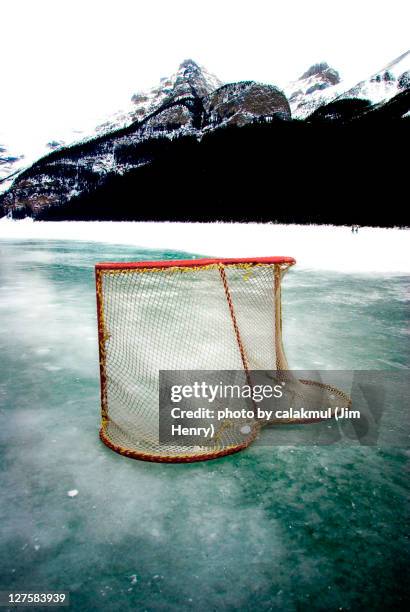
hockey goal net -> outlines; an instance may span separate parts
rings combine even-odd
[[[159,370],[242,370],[248,375],[255,370],[287,372],[289,369],[282,344],[281,283],[284,274],[295,262],[290,256],[250,259],[213,259],[127,263],[102,263],[96,265],[96,281],[99,341],[102,420],[100,436],[104,443],[115,451],[130,457],[153,461],[186,462],[218,457],[235,452],[248,446],[258,434],[261,424],[256,418],[247,422],[223,423],[210,446],[186,446],[173,443],[161,444],[159,440]],[[306,403],[306,392],[309,388],[309,381],[294,381],[295,397]]]

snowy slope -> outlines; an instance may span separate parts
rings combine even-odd
[[[9,129],[0,129],[0,193],[4,192],[10,185],[16,174],[32,165],[35,161],[54,150],[62,148],[66,146],[89,138],[95,135],[95,130],[91,129],[85,130],[79,130],[67,128],[61,130],[60,134],[50,134],[50,130],[47,131],[47,126],[44,126],[44,131],[36,126],[30,133],[25,132],[15,133],[9,131]]]
[[[8,145],[1,141],[0,144],[0,180],[5,179],[19,170],[24,167],[26,163],[24,156],[19,153],[19,152],[12,149]]]
[[[369,100],[374,104],[377,103],[386,102],[405,89],[410,88],[410,51],[408,51],[391,62],[389,64],[366,80],[362,81],[339,96],[339,99],[354,98]]]

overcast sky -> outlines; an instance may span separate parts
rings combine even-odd
[[[156,85],[160,77],[172,74],[183,59],[192,58],[224,81],[252,79],[281,85],[296,78],[313,63],[324,60],[337,69],[346,80],[359,80],[378,70],[410,47],[409,32],[410,3],[406,0],[343,0],[282,1],[253,0],[47,0],[0,0],[0,38],[2,50],[0,112],[0,134],[41,134],[57,137],[68,129],[92,125],[107,113],[125,107],[132,93]]]

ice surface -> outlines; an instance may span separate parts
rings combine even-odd
[[[296,258],[299,269],[333,270],[343,272],[410,273],[410,258],[408,254],[410,230],[362,227],[357,235],[352,233],[349,227],[302,225],[216,223],[90,222],[38,222],[28,218],[18,221],[5,218],[0,219],[0,239],[45,239],[90,241],[128,245],[151,249],[181,250],[206,256],[237,257],[288,255]]]
[[[99,442],[99,387],[93,266],[94,262],[187,257],[176,249],[151,251],[130,245],[102,244],[111,227],[111,241],[175,245],[197,253],[230,255],[284,253],[315,261],[306,245],[315,239],[333,253],[334,241],[342,243],[350,266],[354,263],[346,244],[376,245],[397,255],[404,231],[364,230],[353,238],[347,228],[312,233],[304,245],[298,245],[302,229],[289,230],[289,249],[277,226],[265,231],[254,225],[246,242],[242,230],[229,227],[224,241],[222,227],[206,228],[204,235],[194,226],[186,226],[174,237],[169,226],[158,226],[147,239],[145,226],[128,224],[120,227],[108,224],[46,224],[25,222],[1,225],[3,237],[7,230],[44,232],[55,239],[67,231],[69,236],[85,239],[86,231],[93,233],[94,243],[31,239],[0,240],[0,414],[1,420],[0,589],[70,590],[73,610],[238,610],[357,609],[359,603],[365,609],[399,609],[408,566],[405,531],[408,451],[399,449],[254,447],[221,460],[189,465],[164,465],[139,462],[118,456]],[[299,266],[290,271],[284,281],[284,336],[288,359],[294,368],[357,368],[409,368],[408,336],[408,278],[403,274],[355,274],[317,269],[308,271]],[[329,261],[340,266],[344,260],[340,254]]]

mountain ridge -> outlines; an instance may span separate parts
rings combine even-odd
[[[139,186],[131,177],[148,175],[143,168],[161,167],[164,174],[169,173],[161,164],[165,158],[172,164],[168,156],[173,149],[190,166],[190,161],[185,158],[184,147],[198,157],[198,163],[212,148],[208,143],[198,149],[194,143],[223,130],[232,130],[218,138],[226,147],[227,154],[235,158],[235,151],[230,151],[227,143],[244,148],[232,131],[240,128],[237,138],[246,138],[242,128],[255,126],[251,140],[262,148],[276,146],[275,138],[285,130],[280,125],[292,122],[292,105],[300,104],[299,93],[288,101],[286,95],[276,86],[250,81],[222,84],[213,76],[204,76],[201,68],[191,60],[185,60],[171,79],[163,80],[164,90],[158,90],[148,106],[140,107],[140,111],[128,125],[97,133],[91,138],[56,149],[16,175],[11,186],[0,198],[0,212],[16,217],[27,216],[42,218],[63,214],[72,215],[68,207],[73,206],[81,217],[81,203],[92,202],[93,212],[98,217],[98,193],[107,206],[104,190],[115,184],[118,191],[127,196],[120,184],[128,185],[133,192]],[[330,97],[329,103],[323,96],[341,85],[339,74],[324,62],[313,65],[299,79],[305,88],[303,95],[308,100],[309,112],[305,118],[300,117],[296,120],[311,125],[334,123],[342,125],[351,124],[364,135],[364,124],[378,127],[377,123],[397,121],[408,115],[410,105],[408,84],[403,89],[400,71],[409,54],[405,54],[391,64],[394,79],[389,78],[389,92],[397,93],[375,104],[359,98]],[[290,127],[287,133],[292,142],[280,145],[287,149],[291,145],[295,151],[311,145],[307,140],[308,130],[301,131]],[[253,179],[265,181],[258,169],[254,168]],[[105,218],[118,213],[101,210],[100,214]],[[270,125],[272,129],[256,130],[258,124]],[[212,167],[212,162],[203,159],[204,165]],[[315,105],[319,97],[324,103]],[[110,187],[113,198],[116,193]],[[127,209],[124,214],[133,214]]]
[[[41,156],[40,149],[44,157],[49,150],[60,149],[92,139],[101,134],[109,133],[119,128],[128,126],[137,120],[143,119],[166,102],[168,97],[175,99],[178,93],[187,86],[195,88],[199,93],[199,97],[210,94],[228,83],[223,83],[219,78],[191,59],[185,59],[171,76],[161,78],[159,84],[145,92],[139,91],[132,95],[128,109],[115,113],[96,125],[93,131],[79,135],[75,130],[68,139],[55,138],[43,143],[42,147],[37,147],[37,157],[33,158],[33,152],[21,151],[15,145],[9,146],[4,139],[0,141],[0,147],[4,150],[0,164],[0,193],[11,186],[11,179],[24,169],[31,166]],[[320,62],[311,66],[295,81],[291,82],[282,89],[289,101],[293,118],[305,119],[318,108],[340,97],[366,97],[366,92],[373,103],[387,100],[397,93],[401,75],[392,75],[396,77],[384,88],[380,86],[381,76],[387,70],[397,71],[397,65],[406,64],[401,71],[406,87],[410,87],[410,51],[406,51],[386,65],[383,69],[350,88],[339,78],[339,73],[325,62]],[[373,83],[372,87],[368,87],[369,82]]]

